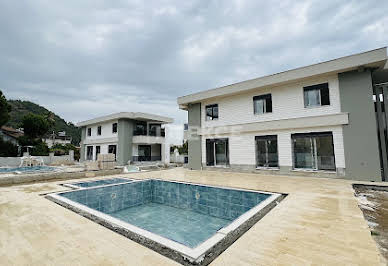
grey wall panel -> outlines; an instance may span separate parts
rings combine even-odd
[[[349,112],[349,124],[343,126],[345,160],[346,172],[345,177],[349,179],[362,180],[381,181],[381,176],[378,141],[377,128],[373,100],[373,91],[371,74],[368,69],[362,72],[354,71],[342,73],[338,74],[339,80],[341,106],[341,112]]]
[[[86,138],[86,127],[82,127],[81,130],[81,134],[80,151],[80,162],[86,161],[85,160],[85,147],[84,142]]]
[[[132,141],[133,135],[134,123],[132,120],[126,119],[119,119],[118,122],[118,135],[117,156],[117,164],[121,166],[126,165],[127,165],[128,161],[133,159],[132,158]]]
[[[198,135],[198,131],[201,126],[201,103],[196,103],[198,104],[193,104],[188,106],[188,123],[189,127],[188,142],[188,168],[190,169],[197,170],[201,169],[202,165],[202,159],[201,140],[201,136]]]

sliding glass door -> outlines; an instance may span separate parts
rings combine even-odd
[[[228,139],[207,139],[206,142],[206,157],[207,161],[206,162],[208,166],[225,166],[229,164],[228,149]]]
[[[278,167],[278,157],[277,136],[275,135],[272,135],[268,136],[259,136],[255,137],[256,143],[256,166],[259,167]]]
[[[333,139],[332,132],[322,132],[320,133],[294,134],[292,135],[294,160],[294,168],[310,169],[317,170],[336,170],[335,161]]]

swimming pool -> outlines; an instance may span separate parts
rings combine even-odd
[[[24,167],[6,168],[0,168],[0,173],[5,173],[22,172],[22,173],[29,172],[27,173],[34,172],[48,172],[55,171],[56,169],[55,167],[43,166],[35,166],[31,167]]]
[[[153,179],[133,181],[129,183],[110,185],[94,188],[89,188],[67,192],[49,194],[47,198],[135,241],[183,264],[191,265],[208,264],[254,224],[260,219],[282,199],[283,194],[209,186],[204,185]]]
[[[102,186],[107,185],[125,183],[133,181],[131,180],[133,179],[121,178],[108,178],[110,179],[105,179],[89,181],[85,181],[67,184],[62,184],[65,186],[75,188],[88,188]]]

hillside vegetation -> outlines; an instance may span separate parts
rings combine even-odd
[[[8,100],[8,103],[11,105],[12,109],[10,113],[10,120],[5,125],[15,128],[21,127],[20,126],[22,119],[26,114],[31,113],[41,115],[47,115],[50,111],[43,107],[37,104],[33,103],[29,101],[13,100]],[[68,123],[63,119],[57,115],[53,113],[54,125],[50,128],[49,132],[56,131],[54,132],[62,131],[66,131],[66,134],[72,137],[72,144],[79,146],[80,141],[81,137],[81,130],[74,125],[70,122]]]

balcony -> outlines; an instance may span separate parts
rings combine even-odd
[[[145,130],[135,130],[133,133],[134,136],[146,136],[161,137],[165,137],[165,130],[164,128],[160,128],[160,132],[159,130],[149,130],[148,132]]]
[[[132,139],[132,143],[137,144],[164,144],[165,142],[165,137],[163,136],[159,136],[141,135],[134,135]]]

